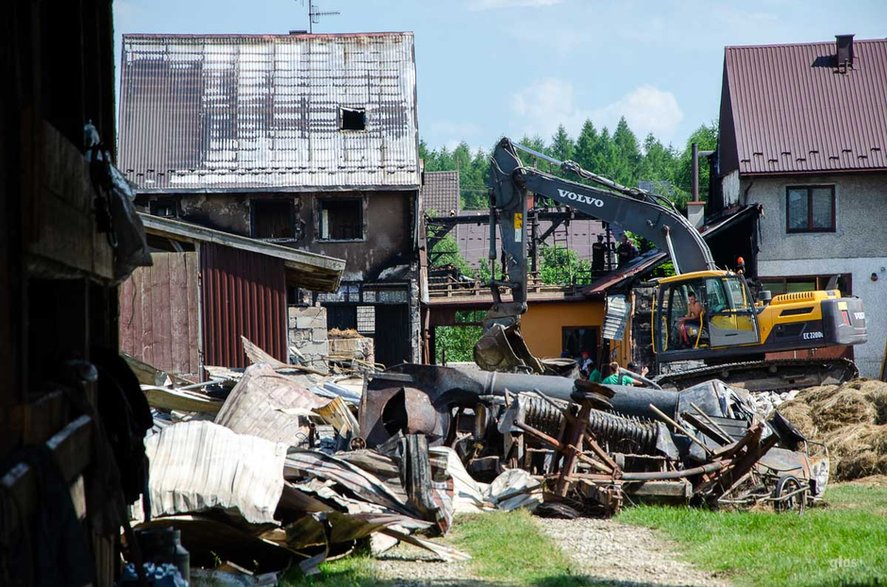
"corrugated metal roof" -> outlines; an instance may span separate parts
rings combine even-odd
[[[458,171],[443,171],[429,172],[424,172],[423,184],[421,190],[423,211],[433,210],[442,215],[446,215],[453,211],[458,214],[460,210],[460,177]]]
[[[143,190],[184,191],[191,190],[284,188],[291,191],[326,189],[418,189],[419,175],[415,61],[412,33],[382,33],[374,34],[312,35],[124,35],[121,83],[119,150],[120,169]],[[340,130],[342,108],[365,109],[366,130]]]
[[[887,168],[887,39],[854,41],[853,69],[842,70],[835,65],[836,43],[832,42],[762,46],[727,47],[725,53],[725,79],[722,103],[732,115],[739,169],[741,174],[756,174],[866,170]]]

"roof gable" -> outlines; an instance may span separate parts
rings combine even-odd
[[[308,190],[363,189],[418,189],[419,173],[415,62],[412,32],[328,35],[124,35],[121,82],[119,159],[125,175],[143,190],[267,189]],[[364,130],[343,128],[343,120],[356,114]]]
[[[738,168],[741,174],[803,173],[870,170],[887,168],[887,40],[854,41],[853,69],[836,68],[835,61],[836,44],[832,42],[726,48],[721,112],[722,128],[729,129],[735,136],[722,132],[720,139],[721,169],[722,175]]]

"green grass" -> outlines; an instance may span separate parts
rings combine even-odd
[[[549,537],[543,534],[538,525],[545,520],[535,519],[525,510],[510,512],[496,512],[458,517],[451,531],[442,542],[469,553],[472,557],[469,566],[471,573],[477,577],[479,583],[501,585],[533,585],[543,587],[569,587],[591,584],[587,577],[578,576],[567,558]],[[344,587],[362,587],[391,583],[379,579],[374,572],[372,558],[364,548],[349,557],[320,565],[320,575],[306,578],[296,569],[290,571],[282,582],[282,586],[309,585]]]
[[[767,511],[735,512],[715,512],[699,509],[653,506],[628,507],[619,516],[620,521],[659,529],[679,543],[687,558],[704,569],[725,574],[738,585],[862,585],[887,584],[887,488],[845,485],[831,487],[826,495],[827,507],[810,509],[802,516],[792,513],[778,514]]]
[[[587,580],[576,575],[566,555],[562,553],[551,539],[542,533],[538,526],[543,520],[535,519],[527,511],[493,512],[457,518],[448,540],[457,547],[472,554],[471,569],[479,578],[499,582],[505,582],[520,585],[541,585],[556,587],[588,584]]]
[[[337,560],[323,563],[320,567],[320,573],[306,578],[297,567],[291,569],[280,582],[281,587],[293,587],[297,585],[310,585],[328,587],[368,587],[380,584],[373,570],[374,560],[366,548],[358,548],[354,554]]]

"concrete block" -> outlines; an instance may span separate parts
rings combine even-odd
[[[328,340],[328,334],[325,326],[321,327],[312,328],[311,333],[312,331],[311,338],[314,342],[320,342]]]
[[[295,327],[299,329],[310,329],[321,328],[326,330],[327,325],[326,316],[303,316],[296,317],[296,322]]]

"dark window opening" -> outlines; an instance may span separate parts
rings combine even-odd
[[[788,233],[822,232],[834,232],[836,227],[835,216],[835,195],[834,186],[796,186],[787,188],[786,199],[786,228]]]
[[[362,131],[366,130],[366,113],[365,109],[343,108],[340,109],[340,129],[343,130]]]
[[[562,327],[562,356],[580,360],[584,351],[588,352],[589,356],[593,361],[597,361],[598,343],[598,331],[596,327],[588,326],[580,327]]]
[[[342,200],[320,200],[320,239],[325,240],[358,240],[363,238],[362,201],[354,199],[346,199]]]
[[[272,239],[294,239],[293,209],[291,201],[259,201],[253,200],[251,204],[252,210],[252,234],[253,238]]]
[[[150,201],[149,206],[150,215],[167,218],[179,218],[178,205],[178,201],[173,198],[161,198]]]

